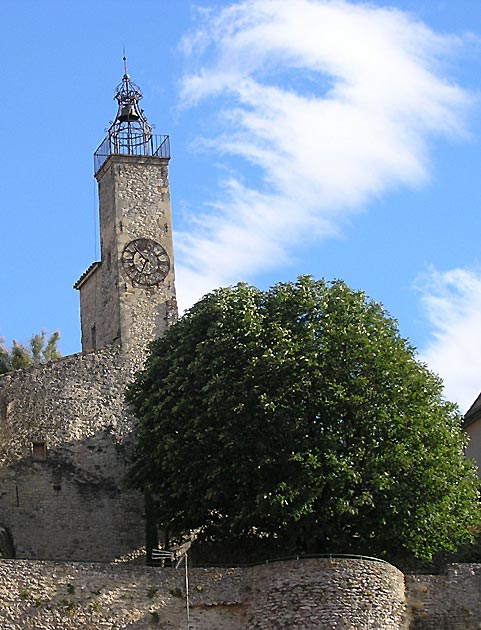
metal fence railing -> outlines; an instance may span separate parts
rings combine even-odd
[[[170,140],[168,135],[147,134],[139,131],[138,133],[127,132],[118,134],[108,134],[94,153],[94,173],[97,173],[109,156],[114,155],[150,156],[166,158],[170,158]]]
[[[335,560],[356,560],[376,562],[384,564],[391,564],[383,559],[365,555],[351,554],[300,554],[290,556],[270,558],[247,563],[235,562],[225,564],[212,562],[192,562],[192,567],[199,568],[217,567],[220,568],[230,568],[234,567],[241,568],[245,568],[274,563],[292,561],[300,561],[316,559]],[[151,565],[154,566],[163,566],[160,560],[160,556],[156,559],[153,555]]]

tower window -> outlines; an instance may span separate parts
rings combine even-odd
[[[47,451],[46,442],[32,442],[32,457],[34,461],[45,461],[47,457]]]

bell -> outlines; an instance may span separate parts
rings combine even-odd
[[[122,107],[120,115],[118,119],[120,122],[124,122],[137,121],[140,117],[136,110],[136,109],[133,105],[129,104]]]

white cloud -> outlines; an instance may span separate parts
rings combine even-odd
[[[228,162],[229,156],[240,157],[256,167],[262,184],[247,186],[241,174],[230,169],[229,180],[222,182],[217,195],[185,232],[176,235],[178,285],[181,305],[186,307],[210,288],[238,281],[288,262],[288,248],[308,238],[320,240],[338,234],[346,217],[389,188],[400,185],[417,186],[427,180],[429,169],[429,139],[432,134],[463,134],[463,113],[470,99],[467,93],[443,77],[439,63],[461,43],[457,38],[438,35],[405,13],[368,4],[331,0],[246,0],[218,11],[205,12],[203,24],[183,44],[194,71],[182,78],[182,104],[192,108],[203,100],[216,105],[215,134],[209,145]]]
[[[452,269],[443,273],[432,268],[423,277],[420,283],[423,294],[423,300],[432,329],[432,336],[426,346],[420,353],[421,357],[433,371],[439,374],[444,380],[446,398],[459,403],[462,412],[467,411],[481,390],[481,270]]]

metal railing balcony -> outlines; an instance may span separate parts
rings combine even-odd
[[[136,133],[108,134],[94,154],[94,173],[96,174],[105,162],[109,156],[114,155],[150,156],[166,158],[170,158],[170,140],[168,135],[160,135],[140,132]]]

